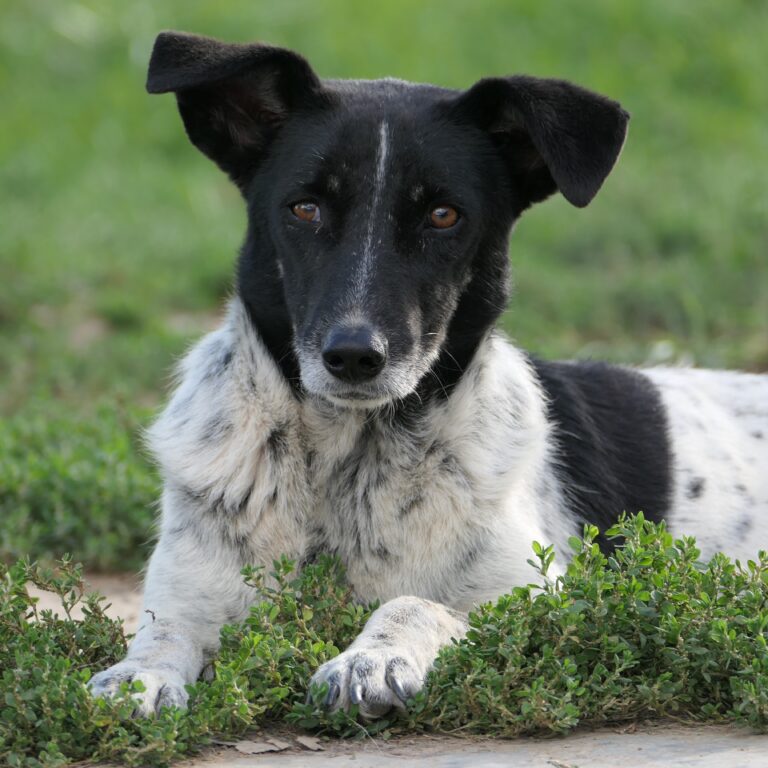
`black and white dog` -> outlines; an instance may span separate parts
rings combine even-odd
[[[610,171],[623,145],[628,117],[618,104],[563,81],[516,77],[483,79],[465,92],[399,81],[321,81],[299,54],[264,45],[232,45],[178,33],[160,34],[150,62],[148,90],[174,93],[191,142],[227,172],[247,202],[248,230],[239,261],[237,289],[223,326],[203,339],[184,359],[179,387],[149,435],[165,479],[160,539],[147,571],[146,617],[124,661],[93,677],[92,690],[109,696],[123,681],[142,680],[141,713],[187,702],[185,690],[216,652],[221,624],[243,618],[255,596],[239,575],[246,564],[269,564],[283,552],[303,563],[319,551],[339,554],[358,598],[383,602],[352,646],[316,672],[315,682],[328,681],[328,707],[358,705],[365,717],[377,717],[418,690],[440,647],[465,631],[465,611],[528,581],[531,540],[554,543],[561,554],[586,520],[605,528],[624,510],[667,519],[672,530],[696,535],[705,556],[721,549],[741,557],[768,545],[768,376],[676,369],[635,370],[594,363],[545,363],[528,357],[492,329],[508,297],[508,236],[523,210],[559,190],[574,206],[587,206]]]

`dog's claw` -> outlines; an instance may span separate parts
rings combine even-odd
[[[387,673],[386,680],[391,689],[402,703],[405,704],[410,697],[408,695],[399,679],[394,675],[390,673]]]
[[[350,701],[354,704],[358,705],[362,703],[363,699],[363,688],[362,684],[358,683],[353,685],[350,692]]]
[[[129,661],[123,661],[104,671],[97,673],[89,680],[88,686],[93,696],[110,698],[117,695],[123,683],[142,682],[143,691],[131,694],[135,703],[131,717],[136,718],[150,717],[165,707],[186,708],[188,697],[183,678],[178,674],[172,674],[174,670],[143,668]]]
[[[339,697],[340,693],[340,686],[336,683],[331,683],[330,687],[324,700],[323,705],[325,708],[330,709],[335,705]]]

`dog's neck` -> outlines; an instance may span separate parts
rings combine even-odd
[[[264,253],[255,245],[250,229],[240,254],[237,267],[237,292],[255,329],[266,347],[295,393],[299,394],[301,390],[299,365],[293,348],[293,329],[284,298],[282,279],[274,254]]]

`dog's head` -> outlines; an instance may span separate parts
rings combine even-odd
[[[574,206],[587,206],[614,165],[623,144],[628,116],[617,103],[563,81],[520,76],[482,80],[463,92],[397,81],[321,81],[303,58],[293,52],[264,45],[234,45],[178,33],[162,33],[154,46],[147,87],[151,93],[174,92],[190,140],[229,175],[248,202],[248,233],[240,261],[238,287],[256,325],[285,372],[299,374],[303,389],[345,406],[372,407],[406,397],[426,381],[441,390],[450,386],[470,359],[480,339],[504,309],[508,291],[508,237],[512,224],[525,208],[559,190]]]

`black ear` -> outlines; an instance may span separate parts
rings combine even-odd
[[[471,121],[491,133],[507,158],[517,186],[522,190],[524,207],[543,199],[559,189],[569,202],[578,207],[586,206],[593,198],[614,165],[624,143],[629,115],[616,102],[565,81],[520,76],[505,78],[492,78],[481,80],[457,99],[452,108],[462,119]]]
[[[261,158],[272,137],[292,111],[328,103],[328,97],[319,80],[305,59],[289,50],[258,44],[226,44],[213,39],[175,32],[163,32],[157,37],[150,60],[146,89],[151,93],[176,92],[179,109],[188,135],[193,144],[222,168],[242,188]]]

